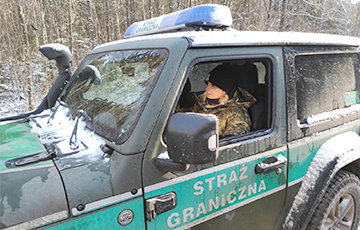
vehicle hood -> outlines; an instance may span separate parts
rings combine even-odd
[[[7,124],[0,125],[0,170],[4,170],[7,169],[4,163],[8,160],[16,158],[39,153],[46,151],[45,147],[43,145],[40,141],[37,135],[31,132],[31,126],[27,123],[9,123]]]
[[[0,124],[0,170],[6,170],[5,162],[12,159],[47,152],[46,146],[52,154],[56,155],[56,159],[59,169],[74,167],[103,159],[104,152],[101,149],[101,145],[105,144],[104,140],[92,131],[86,128],[86,122],[80,117],[75,129],[75,121],[71,119],[69,109],[63,106],[59,106],[56,113],[50,110],[46,110],[35,116],[31,116],[28,123],[14,123]],[[35,158],[33,163],[28,164],[28,166],[34,166],[40,164],[54,164],[54,161],[46,159],[46,153],[43,161],[39,158]],[[77,134],[76,142],[79,147],[72,150],[69,143],[75,130]],[[18,166],[22,168],[27,166]]]

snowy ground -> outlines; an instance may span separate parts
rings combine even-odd
[[[23,91],[23,80],[27,81],[26,77],[30,73],[27,71],[31,70],[31,74],[32,78],[34,95],[34,104],[35,108],[39,105],[46,93],[48,87],[50,87],[58,75],[58,69],[57,69],[54,61],[49,62],[46,66],[45,61],[45,57],[40,54],[40,52],[35,52],[29,66],[27,63],[19,61],[0,61],[0,117],[19,114],[30,110],[28,101],[29,95]]]
[[[5,85],[0,85],[0,117],[8,116],[23,113],[29,111],[28,106],[28,102],[27,97],[23,94],[19,94],[17,91],[10,88]],[[44,95],[38,95],[35,91],[35,107],[40,103]]]

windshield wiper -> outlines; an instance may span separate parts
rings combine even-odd
[[[47,122],[48,125],[52,119],[53,120],[58,109],[61,105],[66,107],[69,108],[69,107],[65,102],[58,100],[56,101],[59,103],[58,106],[56,106],[53,112],[49,118]]]
[[[69,143],[70,149],[75,150],[79,147],[79,143],[77,137],[78,122],[80,117],[81,116],[77,116],[75,120],[75,121],[74,127],[72,133],[70,137]]]
[[[74,127],[72,133],[70,137],[69,143],[70,149],[75,150],[80,147],[77,136],[78,123],[80,118],[83,117],[84,117],[85,122],[87,123],[91,121],[91,119],[87,114],[85,111],[81,110],[77,110],[77,115],[75,119]]]

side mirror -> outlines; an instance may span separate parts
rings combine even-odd
[[[176,113],[170,119],[166,131],[166,135],[168,155],[170,159],[166,160],[161,158],[156,159],[156,164],[162,171],[183,171],[187,169],[189,164],[202,164],[212,162],[216,160],[218,156],[219,137],[218,132],[218,120],[216,116],[211,114],[183,113]]]
[[[51,43],[53,44],[47,44],[40,47],[39,49],[44,56],[50,60],[56,60],[56,65],[58,69],[59,75],[51,88],[39,106],[34,114],[39,113],[46,109],[53,107],[57,99],[60,95],[69,80],[71,76],[72,57],[69,49],[65,46],[61,44]]]
[[[72,60],[71,53],[68,47],[64,46],[65,45],[54,43],[50,43],[52,44],[47,44],[40,47],[39,49],[42,54],[47,58],[50,60],[54,60],[56,61],[56,65],[59,71],[59,74],[68,73],[72,72],[71,71]]]
[[[176,162],[190,164],[202,164],[212,162],[216,160],[218,155],[219,136],[218,133],[218,120],[216,116],[211,114],[183,113],[175,114],[170,118],[166,133],[169,158]]]
[[[91,83],[96,85],[100,85],[101,83],[102,78],[100,73],[96,66],[91,65],[87,65],[79,74],[79,78],[83,80],[87,80],[89,78],[91,79]]]

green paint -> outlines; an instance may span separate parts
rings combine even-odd
[[[8,160],[29,155],[40,153],[47,150],[41,143],[36,134],[31,133],[31,126],[27,123],[10,123],[8,124],[0,125],[0,144],[1,148],[0,153],[0,170],[6,170],[5,162]],[[52,163],[48,161],[46,161],[41,163],[42,165]]]
[[[142,197],[138,197],[127,202],[124,202],[118,205],[105,209],[101,209],[97,212],[93,212],[89,214],[85,214],[78,217],[74,218],[67,222],[61,222],[57,225],[49,228],[49,229],[54,230],[63,230],[86,229],[128,229],[130,230],[145,229],[144,209],[143,205],[143,201]],[[129,225],[125,226],[121,226],[118,222],[118,217],[121,212],[127,209],[131,210],[134,214],[134,219]]]
[[[265,175],[261,174],[255,175],[254,170],[256,164],[261,162],[266,158],[260,158],[246,162],[229,164],[225,168],[222,166],[212,168],[207,172],[202,175],[198,175],[199,173],[195,171],[193,179],[191,173],[189,180],[183,180],[171,185],[152,191],[145,193],[146,198],[153,197],[170,192],[175,192],[177,195],[177,205],[175,209],[157,216],[155,221],[148,222],[148,229],[158,229],[177,228],[206,217],[206,216],[217,213],[225,213],[227,208],[234,206],[241,207],[251,199],[260,199],[261,195],[265,193],[278,188],[286,183],[285,173],[278,175],[274,172]],[[285,152],[279,152],[273,156],[285,155]]]
[[[334,132],[320,136],[316,137],[315,136],[307,137],[305,139],[301,140],[301,144],[294,146],[289,147],[289,156],[288,160],[289,168],[288,181],[289,183],[297,180],[305,176],[308,169],[316,154],[319,149],[326,141],[335,136],[341,133],[349,131],[353,131],[359,133],[360,127],[353,126],[343,130],[339,132]]]
[[[360,103],[360,101],[359,96],[357,91],[352,91],[354,92],[349,92],[344,94],[345,105],[348,106],[354,105]]]

